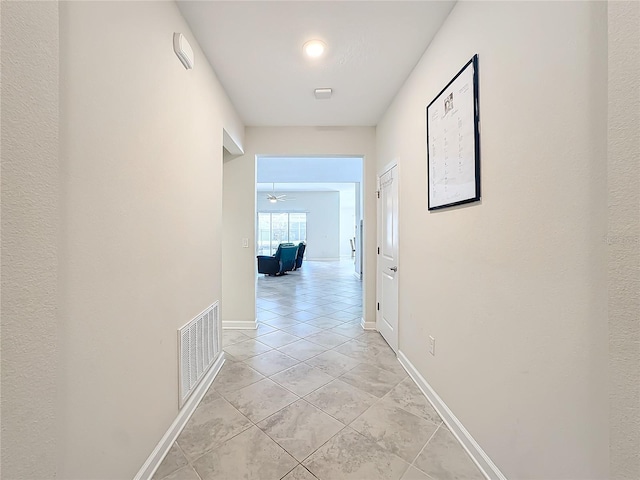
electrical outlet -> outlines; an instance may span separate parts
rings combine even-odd
[[[242,247],[244,248],[248,248],[249,246],[249,239],[247,238],[242,238]]]
[[[429,336],[429,353],[434,356],[435,356],[435,340],[433,336]]]

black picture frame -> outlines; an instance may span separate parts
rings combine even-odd
[[[478,78],[478,56],[476,53],[426,107],[427,157],[427,198],[429,211],[437,210],[478,201],[481,199],[480,173],[479,97]],[[453,156],[452,151],[457,151],[457,156]]]

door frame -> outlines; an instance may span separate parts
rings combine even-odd
[[[376,190],[377,194],[376,213],[377,226],[376,239],[376,317],[376,330],[380,331],[379,327],[381,320],[382,304],[380,278],[381,270],[379,249],[382,243],[382,211],[379,193],[381,189],[380,182],[380,178],[392,168],[396,167],[398,187],[398,193],[397,197],[398,206],[397,210],[398,216],[395,221],[399,221],[400,211],[400,191],[399,187],[400,171],[400,166],[397,157],[376,171]],[[396,312],[397,323],[395,331],[397,349],[399,352],[399,336],[400,322],[399,313],[400,276],[401,271],[400,264],[399,222],[398,224],[398,232],[396,250],[396,262],[399,270],[395,273],[398,284],[398,312]],[[380,303],[380,308],[377,307]]]

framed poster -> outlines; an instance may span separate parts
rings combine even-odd
[[[480,172],[479,121],[477,55],[475,55],[455,76],[427,107],[427,164],[428,210],[435,210],[480,200]]]

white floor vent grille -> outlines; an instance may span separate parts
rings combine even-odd
[[[179,356],[179,404],[181,408],[219,355],[219,311],[218,302],[216,302],[178,330]]]

